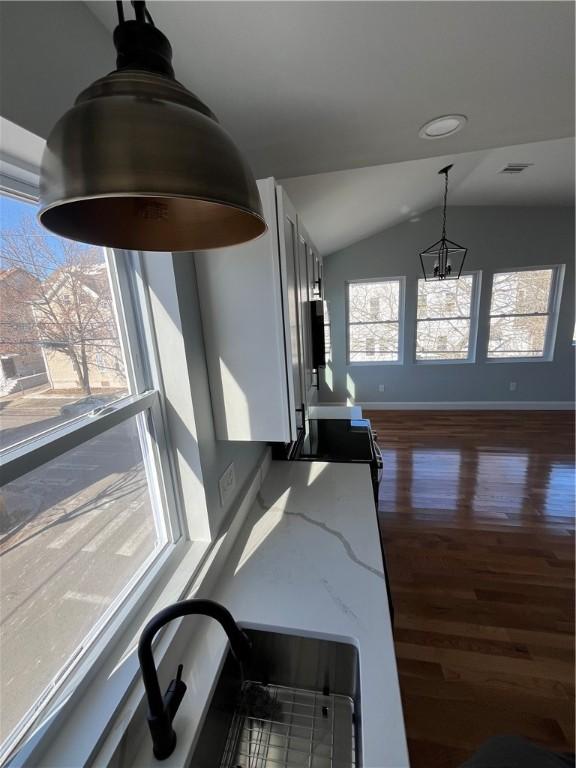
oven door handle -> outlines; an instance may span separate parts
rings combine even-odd
[[[381,451],[378,445],[374,441],[373,445],[376,462],[376,463],[378,470],[383,470],[383,460]]]

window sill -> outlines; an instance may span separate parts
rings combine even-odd
[[[505,358],[494,358],[486,357],[485,361],[490,364],[509,363],[548,363],[553,362],[553,359],[549,357],[519,357],[515,358],[511,357]]]
[[[473,359],[449,359],[427,360],[422,360],[414,359],[414,364],[419,366],[422,365],[455,365],[462,364],[466,365],[475,364],[477,361]]]
[[[402,360],[397,360],[395,361],[351,361],[347,362],[347,367],[385,366],[396,366],[403,365],[404,361]]]

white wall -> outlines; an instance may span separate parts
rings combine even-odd
[[[321,400],[329,402],[342,402],[348,399],[364,403],[506,402],[512,405],[523,402],[562,403],[574,400],[574,348],[571,344],[575,318],[574,295],[574,212],[569,208],[451,207],[448,218],[448,236],[469,248],[465,269],[483,271],[476,363],[416,364],[414,358],[416,322],[417,280],[421,275],[418,253],[439,238],[441,226],[440,210],[436,209],[423,214],[418,222],[397,225],[325,258],[325,287],[332,327],[333,358],[321,390]],[[490,362],[485,359],[488,337],[489,289],[494,271],[522,266],[564,264],[566,268],[554,356],[552,362]],[[406,275],[404,364],[349,366],[346,361],[345,281],[362,278],[376,278]],[[517,390],[511,393],[509,386],[511,381],[517,382]],[[384,384],[385,392],[379,392],[379,384]]]

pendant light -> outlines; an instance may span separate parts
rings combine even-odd
[[[244,243],[262,234],[266,229],[256,181],[243,157],[209,108],[175,79],[171,62],[172,50],[168,39],[156,28],[144,2],[132,2],[136,18],[125,21],[122,1],[116,3],[119,21],[113,36],[117,54],[117,70],[94,82],[78,96],[73,107],[57,122],[48,139],[42,162],[40,222],[49,230],[72,240],[129,250],[170,251],[202,250]]]
[[[446,216],[448,185],[448,175],[453,165],[449,165],[439,171],[439,174],[445,176],[443,212],[443,223],[441,239],[419,254],[425,281],[452,279],[456,279],[460,277],[468,249],[451,241],[446,236]]]

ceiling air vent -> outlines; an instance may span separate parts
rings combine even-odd
[[[502,169],[499,173],[508,174],[518,174],[522,172],[533,165],[533,163],[510,163]]]

